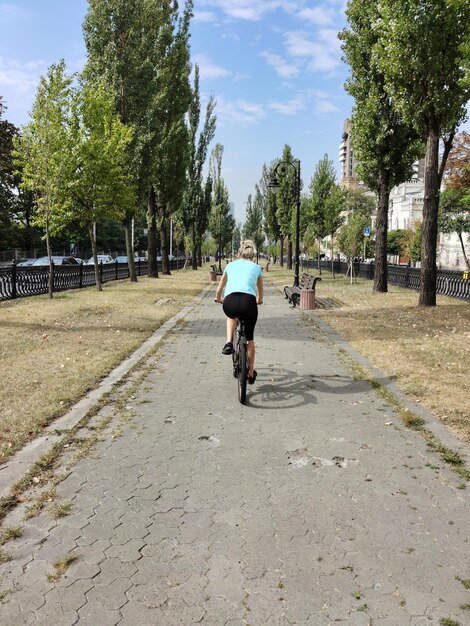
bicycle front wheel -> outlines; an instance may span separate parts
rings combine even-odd
[[[239,350],[238,377],[238,395],[240,403],[244,404],[246,399],[247,382],[248,372],[248,363],[247,346],[244,340],[240,341]]]

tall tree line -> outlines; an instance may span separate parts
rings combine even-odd
[[[377,249],[380,259],[384,257],[383,248],[388,226],[384,215],[386,191],[395,178],[400,179],[404,174],[393,167],[394,150],[405,171],[411,155],[400,148],[402,138],[406,141],[406,125],[419,138],[425,147],[425,182],[423,211],[419,305],[433,307],[436,303],[436,266],[439,196],[446,163],[456,131],[466,116],[466,105],[470,96],[470,3],[466,0],[385,0],[377,3],[367,0],[350,0],[347,12],[350,28],[342,33],[346,58],[351,67],[351,77],[347,87],[355,98],[355,113],[358,150],[365,164],[363,171],[372,187],[379,190],[380,198]],[[382,276],[374,279],[374,289],[385,290],[384,269],[379,266]]]

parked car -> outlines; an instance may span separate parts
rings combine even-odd
[[[124,255],[120,255],[115,257],[114,262],[121,263],[128,263],[128,256]]]
[[[28,259],[23,259],[18,262],[17,261],[17,266],[19,266],[23,267],[32,265],[36,260],[35,258],[26,258]]]
[[[98,262],[99,263],[103,262],[101,263],[105,264],[109,263],[113,263],[114,261],[111,255],[107,254],[97,254]],[[88,265],[92,265],[94,264],[94,260],[93,255],[87,262]]]
[[[51,258],[54,265],[79,265],[79,261],[75,257],[69,256],[59,256],[53,255]],[[36,259],[32,265],[33,266],[45,266],[49,265],[49,258],[46,256]]]

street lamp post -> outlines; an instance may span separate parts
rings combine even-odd
[[[295,163],[290,161],[282,161],[277,164],[273,172],[271,180],[268,184],[268,186],[275,194],[280,186],[277,176],[278,172],[283,175],[287,172],[287,166],[292,167],[295,173],[296,193],[296,222],[295,245],[294,287],[299,285],[300,248],[300,219],[301,185],[301,169],[300,160],[297,160]]]

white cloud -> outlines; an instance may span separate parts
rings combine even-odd
[[[230,71],[216,64],[210,60],[205,54],[194,55],[193,59],[194,63],[198,65],[200,70],[200,75],[202,79],[211,79],[224,78],[231,75]]]
[[[299,69],[296,64],[286,62],[281,56],[264,51],[259,55],[266,60],[267,64],[274,68],[278,75],[284,78],[292,78],[297,77],[299,73]]]
[[[300,94],[294,98],[286,103],[276,102],[270,102],[269,107],[273,110],[284,115],[293,115],[306,108],[306,100],[304,94]]]
[[[217,21],[217,17],[215,13],[208,11],[195,11],[194,16],[194,21],[204,22],[208,23],[212,23]]]
[[[238,19],[249,21],[258,21],[262,18],[264,14],[273,10],[286,4],[280,0],[200,0],[202,5],[214,7],[218,8],[224,12],[228,17]]]
[[[223,97],[217,97],[217,106],[216,111],[218,120],[220,120],[223,125],[238,124],[247,125],[255,123],[264,118],[266,114],[266,111],[264,105],[259,103],[251,102],[241,99],[231,102],[226,101]]]
[[[329,72],[337,67],[340,63],[341,54],[339,42],[337,38],[337,31],[333,29],[322,29],[317,34],[317,41],[310,40],[310,35],[304,32],[289,32],[285,34],[286,45],[288,53],[292,56],[307,59],[308,67],[311,71]]]
[[[229,32],[226,32],[222,35],[222,39],[229,40],[237,42],[240,40],[240,37],[236,32],[232,31],[227,31]]]
[[[333,9],[325,7],[314,7],[312,8],[306,8],[300,11],[299,16],[302,19],[313,23],[317,25],[330,25],[334,23],[335,16],[335,12]]]
[[[46,71],[47,67],[46,62],[41,60],[24,63],[21,63],[14,59],[9,59],[4,57],[0,57],[0,87],[7,87],[9,90],[12,89],[22,94],[34,94],[36,90],[41,75]]]

